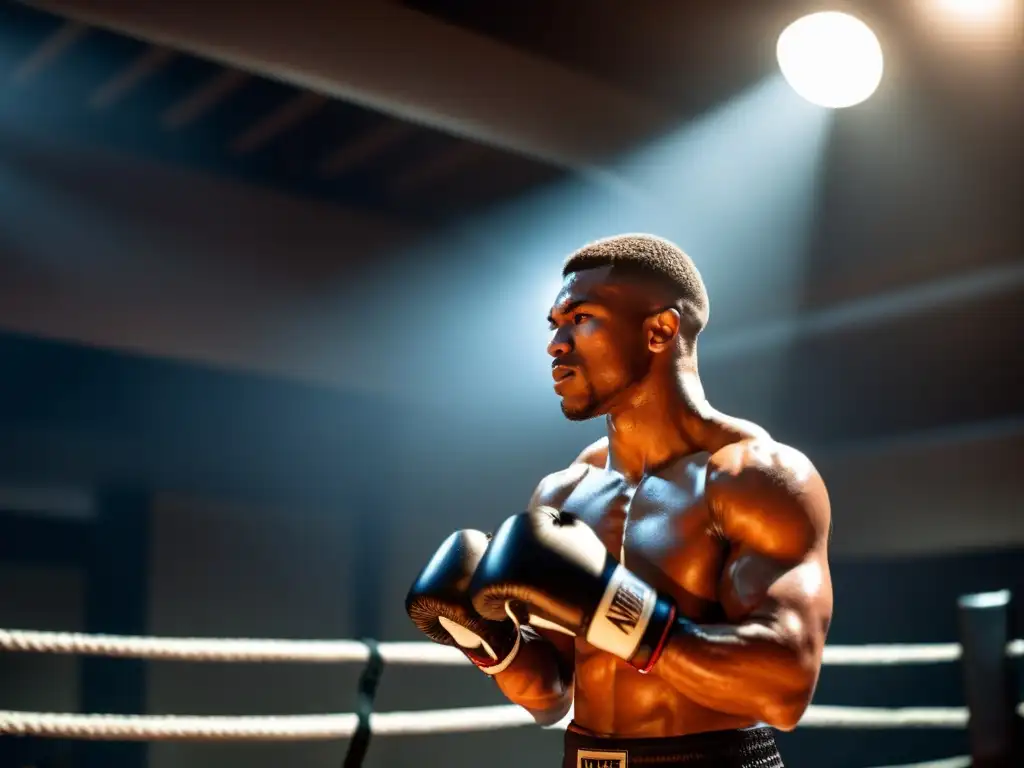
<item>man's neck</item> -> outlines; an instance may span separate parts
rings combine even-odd
[[[668,377],[669,385],[653,380],[641,382],[629,395],[625,403],[614,408],[606,417],[609,445],[608,459],[609,467],[637,483],[645,476],[681,457],[705,451],[714,452],[726,445],[745,438],[760,436],[764,430],[741,420],[734,419],[715,410],[706,399],[695,364],[683,364]]]
[[[639,482],[643,477],[679,457],[701,451],[700,436],[694,428],[701,422],[702,403],[706,403],[701,386],[695,372],[688,376],[681,370],[677,376],[660,380],[650,379],[638,383],[628,394],[623,403],[617,405],[606,417],[607,430],[609,439],[609,466],[633,482]]]

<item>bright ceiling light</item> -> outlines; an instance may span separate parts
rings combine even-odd
[[[1008,11],[1012,0],[937,0],[937,4],[940,9],[964,20],[980,20],[996,18],[1002,16]]]
[[[817,105],[836,109],[850,107],[863,102],[874,93],[881,81],[884,66],[882,50],[877,37],[867,25],[855,17],[840,12],[821,12],[805,16],[790,24],[780,35],[777,45],[777,57],[781,71],[791,86],[800,96]]]
[[[941,36],[957,42],[974,41],[982,46],[993,45],[1000,47],[1010,45],[1019,48],[1023,21],[1020,3],[1015,0],[917,0],[916,4],[922,24]]]

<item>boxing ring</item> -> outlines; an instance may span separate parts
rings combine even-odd
[[[361,733],[382,736],[453,733],[535,726],[531,716],[516,705],[507,705],[410,712],[371,712],[373,691],[369,689],[362,713],[280,716],[211,716],[86,714],[0,710],[0,735],[111,741],[300,741],[347,739]],[[243,663],[365,664],[364,679],[373,690],[384,666],[427,665],[470,666],[470,662],[456,649],[427,642],[397,642],[200,638],[122,636],[0,629],[0,652],[60,654],[157,661]],[[995,692],[983,669],[972,674],[967,655],[992,655],[993,623],[989,613],[979,613],[964,602],[975,597],[961,599],[961,643],[862,645],[831,645],[824,648],[824,666],[930,665],[964,662],[968,703],[972,705],[972,688],[991,698]],[[887,708],[811,705],[800,722],[798,728],[914,729],[966,729],[972,722],[970,707],[927,707]],[[1003,640],[995,652],[1004,654],[997,667],[1024,657],[1024,639]],[[953,757],[948,760],[918,764],[922,767],[951,768],[970,765],[970,757]],[[1014,703],[1011,718],[1024,717],[1024,702]],[[569,717],[549,728],[564,730]]]

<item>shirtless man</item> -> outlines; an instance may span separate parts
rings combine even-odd
[[[491,537],[477,531],[458,531],[447,540],[417,579],[406,600],[410,617],[433,640],[457,646],[495,680],[506,697],[529,710],[540,723],[557,722],[574,703],[574,718],[566,732],[563,765],[625,767],[639,763],[688,766],[782,766],[771,729],[794,729],[813,696],[832,610],[832,593],[827,554],[831,512],[824,484],[807,457],[773,440],[762,428],[713,410],[705,398],[697,370],[696,341],[708,318],[708,298],[698,271],[688,257],[670,242],[644,234],[600,240],[579,250],[564,263],[564,282],[550,313],[553,376],[564,416],[575,421],[604,415],[609,436],[585,450],[572,465],[541,480],[526,512],[507,519]]]

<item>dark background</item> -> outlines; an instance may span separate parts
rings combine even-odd
[[[828,481],[834,512],[835,644],[955,641],[955,597],[974,590],[1021,589],[1024,558],[1024,406],[1019,346],[1024,330],[1020,15],[999,34],[954,30],[925,3],[854,3],[877,28],[888,58],[882,89],[865,105],[824,116],[791,97],[775,76],[772,45],[779,30],[815,2],[596,3],[440,3],[371,1],[357,13],[305,2],[232,4],[0,3],[0,626],[198,636],[419,638],[400,607],[410,578],[451,528],[492,526],[522,505],[539,477],[571,459],[603,426],[565,424],[545,383],[544,319],[563,253],[594,237],[640,228],[674,238],[693,255],[708,282],[713,314],[700,354],[707,393],[718,408],[754,420],[811,455]],[[212,714],[351,712],[359,669],[153,664],[9,655],[0,659],[1,706],[11,709]],[[124,766],[338,765],[344,745],[89,745],[3,739],[0,763]],[[801,729],[781,737],[787,765],[863,768],[967,754],[964,732]],[[490,734],[376,738],[367,765],[551,764],[559,734],[521,729]],[[961,706],[960,666],[826,669],[814,703],[868,706]],[[380,711],[500,704],[495,690],[472,669],[387,669],[377,706]]]

